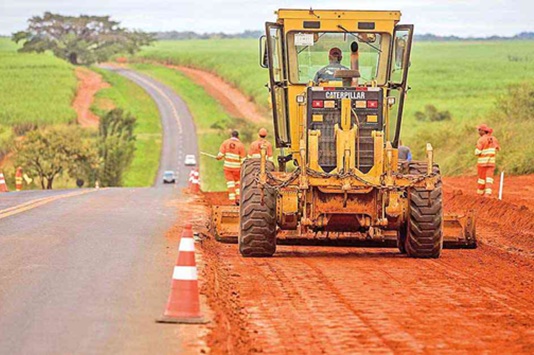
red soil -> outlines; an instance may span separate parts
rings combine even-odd
[[[109,84],[103,81],[102,76],[86,68],[81,67],[77,67],[75,71],[77,77],[79,81],[78,86],[77,93],[72,105],[77,113],[77,122],[83,127],[97,127],[99,123],[99,117],[92,113],[90,109],[93,103],[95,94],[100,90],[109,87]]]
[[[202,243],[201,251],[205,266],[202,289],[215,313],[215,320],[207,340],[212,353],[295,353],[414,352],[485,352],[534,353],[534,216],[530,193],[534,180],[534,176],[507,177],[504,201],[480,198],[474,194],[476,178],[445,178],[445,206],[447,211],[457,213],[472,209],[477,210],[477,231],[481,246],[475,250],[445,250],[439,260],[410,260],[393,249],[369,249],[325,247],[279,246],[273,258],[250,259],[240,257],[236,245],[218,243],[208,236]],[[210,204],[226,201],[223,193],[205,194],[204,211],[192,213],[208,218]]]

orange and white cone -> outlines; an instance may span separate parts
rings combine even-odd
[[[191,224],[187,224],[183,230],[179,245],[179,252],[176,264],[172,275],[171,290],[165,311],[162,317],[156,320],[159,323],[206,323],[206,322],[200,311],[200,304],[198,284],[197,270],[195,258],[195,248]]]
[[[189,186],[191,193],[195,193],[195,194],[200,192],[200,179],[199,172],[197,168],[191,169],[189,181]]]
[[[191,192],[193,191],[193,182],[195,178],[195,169],[191,169],[189,176],[189,182],[188,187]]]
[[[5,179],[3,172],[0,172],[0,192],[9,192],[8,188],[6,184]]]

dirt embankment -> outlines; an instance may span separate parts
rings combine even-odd
[[[99,123],[99,117],[93,113],[90,109],[93,103],[95,95],[99,90],[109,87],[109,84],[102,79],[102,76],[86,68],[81,67],[77,67],[75,73],[79,81],[76,96],[72,104],[77,114],[77,122],[83,127],[97,127]]]
[[[503,193],[503,200],[499,201],[496,197],[488,198],[479,197],[476,193],[476,177],[463,177],[445,178],[444,190],[445,194],[444,205],[446,210],[453,211],[475,210],[477,218],[477,231],[484,243],[506,251],[534,257],[534,175],[527,176],[519,176],[505,177],[505,181]],[[494,192],[498,191],[500,179],[496,177]]]
[[[235,117],[244,118],[256,123],[261,123],[267,120],[265,116],[260,113],[257,106],[247,97],[240,91],[215,74],[202,70],[181,66],[167,65],[167,67],[181,71],[191,79],[204,88],[206,92],[220,102],[220,103],[230,115]]]

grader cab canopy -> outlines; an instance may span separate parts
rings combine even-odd
[[[441,178],[438,165],[434,163],[432,146],[428,143],[426,161],[399,161],[398,149],[407,84],[414,25],[400,25],[400,11],[290,10],[282,9],[277,12],[278,21],[266,24],[266,35],[260,39],[260,65],[269,69],[269,81],[276,146],[280,149],[277,168],[267,160],[263,150],[260,159],[246,159],[241,172],[242,193],[240,207],[214,206],[211,228],[218,239],[224,241],[238,241],[241,254],[245,256],[270,256],[276,251],[276,244],[353,245],[395,247],[412,257],[439,257],[442,247],[476,247],[473,215],[443,216]]]

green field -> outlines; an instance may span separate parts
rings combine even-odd
[[[150,75],[175,90],[177,94],[181,96],[186,103],[195,121],[199,146],[201,151],[217,154],[219,147],[223,140],[227,139],[229,130],[235,121],[228,115],[216,100],[212,98],[205,92],[203,88],[191,82],[188,78],[178,71],[160,66],[144,64],[136,64],[131,67],[143,73]],[[222,169],[222,162],[216,160],[202,155],[200,157],[200,172],[202,189],[206,191],[218,191],[225,190],[226,186]],[[244,131],[252,131],[256,128],[240,126],[234,128],[239,128],[245,138],[245,143],[250,139]]]
[[[506,125],[496,118],[495,103],[498,96],[506,92],[508,85],[534,81],[534,41],[471,42],[423,42],[415,43],[411,62],[409,84],[411,88],[407,98],[402,134],[404,143],[412,147],[417,157],[422,157],[426,140],[430,140],[434,145],[443,169],[447,174],[459,174],[472,172],[476,161],[472,151],[477,138],[474,127],[482,121],[496,125],[495,135],[501,138],[504,150],[499,162],[500,168],[517,173],[534,172],[534,167],[526,166],[522,151],[529,148],[527,137],[530,122],[522,122]],[[258,66],[258,42],[254,40],[196,40],[192,41],[161,41],[143,51],[139,57],[175,64],[196,67],[215,72],[242,90],[261,106],[267,107],[267,92],[264,86],[267,81],[267,71]],[[453,120],[446,122],[423,122],[416,120],[415,114],[429,104],[433,105],[440,111],[450,111]]]
[[[75,95],[77,82],[72,65],[49,54],[29,54],[16,52],[18,47],[8,39],[0,37],[0,124],[5,125],[32,123],[43,125],[74,122],[77,113],[71,108],[71,103]]]
[[[134,131],[136,135],[135,151],[133,160],[131,164],[124,174],[124,179],[123,186],[128,187],[137,187],[150,186],[154,183],[159,165],[162,142],[162,128],[159,113],[156,104],[146,92],[136,84],[125,78],[115,73],[106,70],[94,69],[102,75],[105,81],[111,84],[111,87],[101,90],[97,94],[93,111],[101,117],[105,112],[100,107],[104,106],[107,110],[110,100],[116,108],[120,108],[136,117],[136,125]]]
[[[77,81],[74,71],[74,66],[49,54],[30,54],[17,52],[18,45],[6,38],[0,38],[0,159],[9,152],[14,140],[15,127],[38,127],[53,126],[73,123],[76,119],[76,114],[71,105],[76,93]],[[102,74],[112,87],[97,93],[97,101],[109,100],[114,106],[124,109],[137,118],[135,132],[137,136],[135,156],[132,163],[124,175],[124,186],[151,186],[154,182],[158,167],[161,148],[161,125],[158,111],[154,102],[141,88],[116,74],[92,68]],[[71,188],[75,186],[74,181],[63,175],[55,183],[54,188]],[[8,163],[4,171],[10,180],[15,168]],[[96,141],[96,130],[89,129],[86,134]],[[100,116],[106,113],[95,104],[95,112]]]
[[[73,66],[49,54],[39,54],[17,53],[18,46],[8,38],[0,38],[0,160],[11,151],[16,134],[22,134],[26,130],[36,126],[43,127],[52,125],[72,123],[76,118],[76,114],[71,105],[76,92],[77,82]],[[14,167],[9,164],[3,168],[9,184],[14,176]],[[60,181],[56,186],[63,186],[64,182]]]

